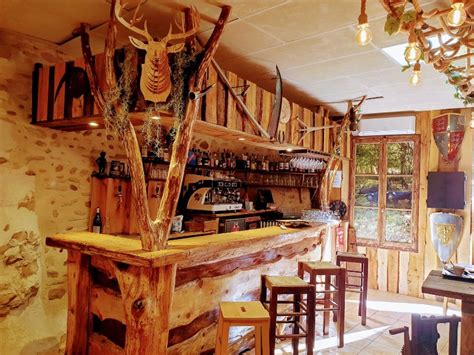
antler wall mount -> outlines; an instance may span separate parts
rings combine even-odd
[[[129,21],[125,20],[122,15],[125,5],[121,5],[119,1],[117,1],[114,9],[117,20],[126,28],[144,38],[146,42],[129,35],[129,39],[133,46],[146,51],[145,61],[142,65],[142,72],[140,80],[140,89],[146,100],[154,103],[165,102],[168,98],[170,94],[172,86],[171,79],[171,71],[168,59],[168,54],[172,53],[176,53],[184,49],[185,44],[183,41],[187,38],[196,34],[198,30],[199,18],[199,14],[194,7],[190,7],[190,13],[194,27],[187,31],[184,31],[183,19],[181,25],[175,17],[175,22],[178,28],[182,30],[182,33],[172,33],[172,25],[170,25],[168,34],[160,40],[155,40],[148,30],[146,20],[143,21],[143,28],[137,26],[143,19],[143,15],[138,16],[139,10],[142,2],[135,8],[132,19]],[[171,42],[179,42],[173,44]]]

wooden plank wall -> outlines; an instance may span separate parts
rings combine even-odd
[[[437,210],[427,208],[426,204],[427,194],[427,175],[429,171],[437,171],[443,168],[440,155],[432,136],[431,123],[433,118],[443,113],[445,111],[427,111],[416,113],[416,133],[420,135],[420,165],[418,247],[417,253],[368,247],[358,247],[359,252],[366,253],[369,259],[369,288],[403,294],[417,297],[434,298],[433,296],[421,294],[421,286],[425,278],[432,269],[440,269],[441,265],[432,244],[429,227],[429,215]],[[458,171],[463,171],[467,174],[466,195],[467,207],[458,213],[464,217],[465,225],[463,237],[454,260],[458,262],[473,263],[472,257],[471,218],[471,193],[473,145],[471,132],[467,128],[461,149]],[[459,110],[450,110],[445,112],[460,112],[469,120],[474,109],[463,109]]]
[[[51,66],[37,65],[34,74],[34,105],[32,122],[49,121],[92,116],[100,114],[90,90],[80,97],[73,97],[72,84],[72,73],[77,73],[84,69],[84,60],[80,59]],[[252,134],[258,134],[251,122],[242,111],[225,85],[218,77],[216,69],[211,65],[206,76],[205,87],[214,84],[218,84],[202,98],[201,113],[199,119],[209,123]],[[332,129],[321,130],[306,135],[301,144],[297,144],[302,135],[298,130],[302,128],[296,120],[297,117],[310,127],[329,123],[329,111],[321,107],[313,111],[292,102],[292,119],[286,124],[279,124],[279,131],[284,132],[285,142],[294,145],[299,145],[307,148],[325,152],[329,152],[333,145],[335,135]],[[259,87],[255,83],[239,77],[230,71],[225,71],[227,78],[249,110],[262,126],[267,129],[271,118],[274,94]],[[97,54],[94,58],[100,88],[105,89],[105,79],[104,54]],[[144,104],[141,93],[137,99],[136,109],[143,110]]]
[[[202,100],[205,108],[200,119],[206,122],[214,123],[228,128],[257,134],[251,123],[236,103],[229,91],[222,82],[215,74],[215,69],[211,66],[206,85],[217,83],[216,87],[209,92]],[[229,71],[225,71],[226,77],[239,95],[245,90],[245,95],[240,97],[248,109],[263,127],[267,130],[271,117],[274,94],[259,87],[251,81],[240,78],[235,74]],[[297,145],[301,137],[300,126],[296,119],[298,118],[310,127],[329,123],[329,110],[321,108],[314,112],[295,103],[291,103],[292,114],[290,121],[286,124],[280,124],[278,129],[284,133],[286,143]],[[335,137],[331,128],[307,134],[300,145],[307,148],[329,153],[334,143]]]

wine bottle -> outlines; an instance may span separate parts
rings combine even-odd
[[[100,208],[98,208],[97,207],[95,216],[93,220],[92,231],[93,233],[97,233],[100,234],[102,230],[102,222],[100,214]]]

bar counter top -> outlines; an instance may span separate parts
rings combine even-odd
[[[300,228],[291,228],[283,229],[277,226],[229,233],[213,234],[179,239],[169,240],[167,249],[157,251],[142,251],[140,241],[137,237],[125,236],[117,236],[84,232],[59,233],[46,238],[46,245],[64,249],[77,250],[84,254],[104,256],[118,262],[145,267],[158,267],[175,263],[184,264],[188,267],[194,265],[206,263],[247,254],[255,251],[271,249],[290,243],[309,238],[321,239],[322,235],[321,231],[326,229],[327,225],[323,223],[312,223],[310,227]]]

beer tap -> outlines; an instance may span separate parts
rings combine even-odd
[[[116,196],[119,200],[119,205],[121,205],[123,200],[122,185],[119,185],[117,191],[117,193],[115,193],[115,198]]]

